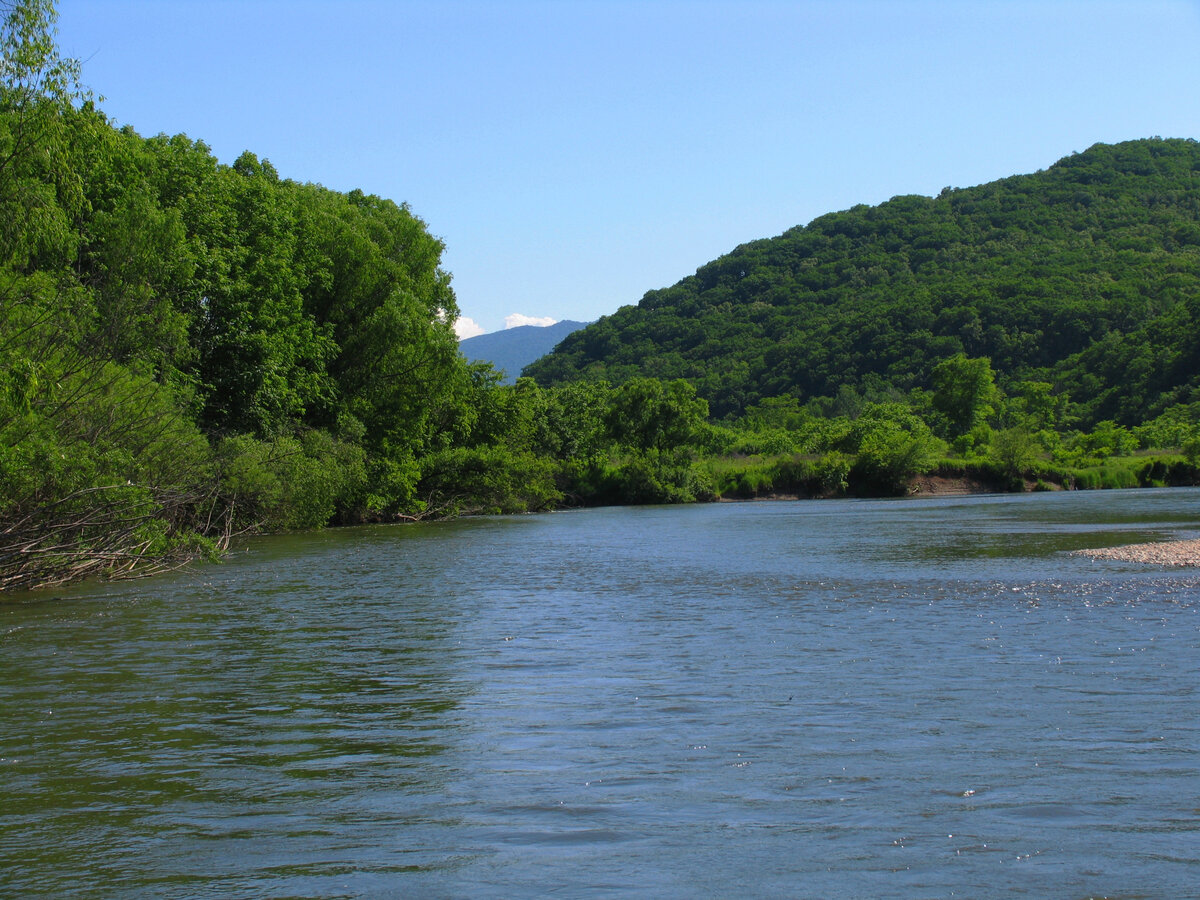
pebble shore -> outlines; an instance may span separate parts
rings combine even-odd
[[[1200,539],[1145,543],[1114,547],[1073,551],[1074,554],[1099,559],[1123,561],[1175,567],[1200,567]]]

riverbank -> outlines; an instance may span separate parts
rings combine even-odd
[[[994,479],[985,479],[969,475],[942,475],[932,474],[917,477],[910,482],[908,492],[909,496],[955,496],[994,493],[1012,493],[1012,488]],[[1023,487],[1027,491],[1033,490],[1034,483],[1026,480]],[[1062,489],[1056,485],[1054,489]]]
[[[1172,567],[1200,567],[1200,539],[1144,543],[1111,547],[1073,551],[1073,555],[1083,556],[1096,559],[1122,561]]]

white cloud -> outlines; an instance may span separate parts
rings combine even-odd
[[[557,320],[551,317],[532,317],[518,313],[514,313],[505,317],[505,329],[528,325],[544,327],[556,324]]]
[[[459,340],[480,335],[484,333],[484,329],[471,318],[461,316],[456,319],[453,328]]]

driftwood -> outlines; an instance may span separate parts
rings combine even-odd
[[[9,511],[9,520],[0,524],[0,591],[58,586],[92,577],[123,578],[147,576],[177,569],[201,556],[226,550],[233,536],[232,507],[215,493],[205,496],[194,492],[168,491],[149,496],[127,484],[80,489],[52,502],[32,505],[27,511]]]

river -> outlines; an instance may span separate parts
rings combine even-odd
[[[1200,534],[1200,490],[1164,489],[882,501],[809,501],[602,509],[406,526],[344,529],[251,541],[224,563],[156,579],[16,596],[0,610],[0,895],[18,897],[791,897],[795,898],[1200,897],[1200,573],[1078,558],[1066,550]]]

